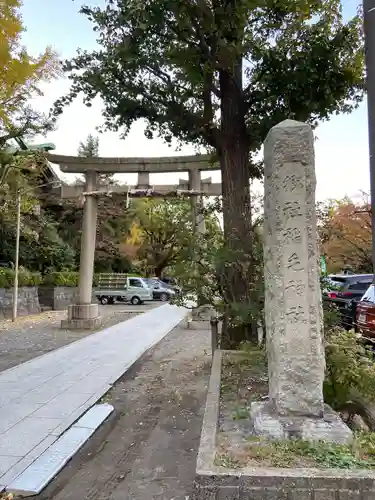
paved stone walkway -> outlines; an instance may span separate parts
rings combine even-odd
[[[5,371],[0,374],[0,485],[6,486],[37,458],[44,451],[83,413],[105,394],[114,382],[150,347],[156,344],[182,320],[187,313],[186,309],[167,304],[84,338],[78,341]]]
[[[9,320],[0,320],[0,372],[54,350],[92,334],[94,330],[61,330],[61,320],[66,317],[67,311],[51,311],[36,315],[19,317],[14,324]],[[135,315],[159,306],[161,302],[150,302],[137,307],[129,304],[119,304],[104,306],[100,306],[100,313],[103,319],[102,327],[98,331],[124,321]]]

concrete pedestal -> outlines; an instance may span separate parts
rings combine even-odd
[[[294,415],[283,416],[277,415],[269,402],[261,403],[255,402],[251,404],[250,415],[252,426],[253,435],[265,438],[280,440],[296,438],[311,442],[318,441],[324,441],[342,444],[350,444],[353,438],[352,432],[336,413],[327,405],[325,404],[324,413],[320,418],[305,416],[292,416]]]
[[[61,328],[66,329],[94,329],[100,327],[102,323],[102,319],[99,315],[99,308],[98,304],[86,304],[82,305],[76,304],[68,306],[68,317],[66,320],[62,320],[61,324]]]

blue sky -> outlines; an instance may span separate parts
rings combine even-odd
[[[316,167],[318,184],[317,195],[319,199],[338,198],[348,195],[355,198],[361,191],[369,191],[367,119],[367,112],[365,102],[358,110],[347,116],[334,117],[327,123],[322,124],[317,130],[316,155]],[[78,13],[80,6],[84,3],[104,6],[105,0],[35,0],[23,0],[22,16],[27,29],[23,39],[30,53],[38,54],[49,44],[65,59],[74,55],[78,47],[89,50],[95,46],[95,34],[86,18]],[[98,100],[92,108],[87,108],[78,100],[65,111],[59,122],[57,130],[49,135],[48,140],[55,143],[57,152],[61,154],[75,154],[80,140],[84,139],[89,133],[95,133],[95,127],[101,124],[101,104]],[[144,123],[139,122],[133,128],[126,140],[120,140],[117,134],[105,133],[100,135],[100,152],[102,156],[157,156],[172,155],[176,152],[159,140],[148,141],[143,134]],[[67,90],[67,82],[61,79],[43,87],[44,97],[35,100],[35,105],[46,112],[54,100]],[[347,17],[354,15],[360,0],[344,0],[344,12]],[[165,174],[152,177],[151,182],[176,182],[176,178]],[[191,146],[185,146],[179,154],[190,154],[194,151]],[[135,176],[129,175],[126,180],[131,184],[135,180]],[[219,173],[213,173],[213,180],[219,180]]]

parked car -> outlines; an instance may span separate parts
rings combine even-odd
[[[329,275],[326,279],[326,284],[327,288],[326,293],[328,297],[334,299],[338,298],[347,300],[360,299],[366,291],[372,282],[373,278],[373,274],[354,274],[352,275]]]
[[[357,304],[356,317],[357,327],[362,336],[374,342],[375,342],[375,285],[371,284],[368,288],[366,292],[361,299]]]
[[[123,274],[109,273],[111,274],[100,274],[98,286],[94,293],[101,304],[114,304],[116,301],[121,302],[129,302],[134,305],[138,305],[153,299],[152,289],[148,285],[147,281],[143,278],[130,276]]]
[[[341,318],[342,326],[349,330],[354,327],[355,314],[353,314],[353,308],[355,308],[355,304],[360,300],[373,281],[373,274],[355,274],[351,275],[343,274],[341,275],[329,275],[325,280],[325,284],[326,288],[323,293],[323,299],[336,306]]]
[[[179,285],[178,284],[176,279],[171,277],[163,277],[160,281],[167,287],[173,290],[177,293],[181,293],[181,289]]]
[[[171,299],[175,295],[175,291],[160,280],[155,278],[148,278],[146,280],[149,287],[151,288],[154,301],[155,300],[160,300],[165,302]]]

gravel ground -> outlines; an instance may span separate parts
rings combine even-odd
[[[178,327],[155,347],[146,353],[116,385],[104,399],[116,408],[113,413],[83,448],[63,470],[36,500],[189,500],[195,474],[196,459],[211,361],[209,331],[188,330]]]
[[[47,312],[37,315],[18,318],[14,324],[8,320],[4,320],[0,321],[0,372],[48,352],[73,342],[93,333],[98,330],[77,331],[71,330],[62,330],[60,327],[61,320],[66,317],[66,311],[55,311],[51,312]],[[123,304],[104,306],[100,306],[103,319],[103,324],[100,329],[111,326],[126,320],[142,311],[150,310],[151,308],[159,306],[161,302],[154,302],[140,306],[134,306]]]

